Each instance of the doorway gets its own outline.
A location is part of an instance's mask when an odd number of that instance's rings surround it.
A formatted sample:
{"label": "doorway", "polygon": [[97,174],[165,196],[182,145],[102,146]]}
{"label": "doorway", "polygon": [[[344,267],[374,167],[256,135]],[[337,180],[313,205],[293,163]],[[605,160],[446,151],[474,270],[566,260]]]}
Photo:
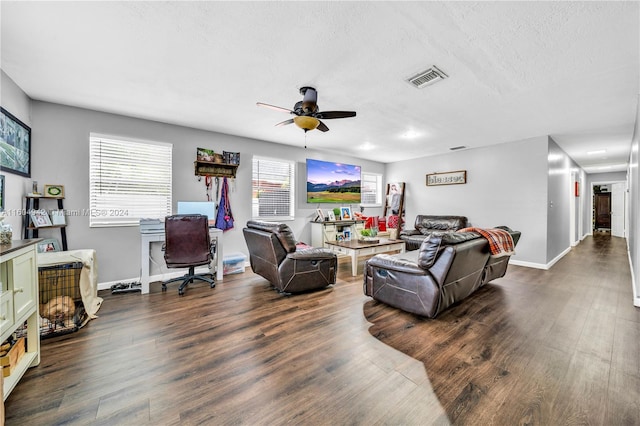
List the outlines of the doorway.
{"label": "doorway", "polygon": [[604,192],[602,193],[594,193],[594,231],[611,230],[611,192]]}
{"label": "doorway", "polygon": [[604,231],[610,232],[612,236],[621,237],[626,237],[626,228],[625,223],[627,214],[626,207],[626,183],[619,181],[614,181],[610,182],[603,182],[593,183],[592,188],[592,209],[592,232]]}

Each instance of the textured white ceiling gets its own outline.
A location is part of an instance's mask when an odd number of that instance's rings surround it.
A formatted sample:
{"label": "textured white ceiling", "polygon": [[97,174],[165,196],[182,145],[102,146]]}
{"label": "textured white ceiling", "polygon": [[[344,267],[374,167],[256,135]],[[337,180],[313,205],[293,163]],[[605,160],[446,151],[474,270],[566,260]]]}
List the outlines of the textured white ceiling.
{"label": "textured white ceiling", "polygon": [[[1,68],[32,98],[304,147],[306,135],[294,125],[279,127],[273,125],[291,117],[284,113],[255,106],[258,101],[290,108],[301,98],[298,88],[309,85],[317,89],[320,110],[356,110],[358,117],[324,121],[330,132],[309,131],[306,142],[308,146],[384,162],[389,162],[448,152],[449,148],[462,145],[472,148],[550,134],[587,171],[626,170],[639,91],[639,2],[76,2],[0,2],[1,25]],[[405,79],[435,64],[450,77],[424,89],[413,88]],[[587,156],[586,151],[607,149],[605,156]],[[594,169],[598,165],[618,165],[610,169]],[[411,139],[404,137],[409,130],[417,136]]]}

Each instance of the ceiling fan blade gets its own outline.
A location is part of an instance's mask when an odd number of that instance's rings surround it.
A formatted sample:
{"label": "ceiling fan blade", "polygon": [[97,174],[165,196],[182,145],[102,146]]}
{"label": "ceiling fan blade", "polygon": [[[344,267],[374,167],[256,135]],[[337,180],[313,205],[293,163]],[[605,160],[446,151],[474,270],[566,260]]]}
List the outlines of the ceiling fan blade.
{"label": "ceiling fan blade", "polygon": [[317,130],[319,130],[323,132],[325,132],[329,131],[329,128],[321,121],[319,121],[319,126],[318,124]]}
{"label": "ceiling fan blade", "polygon": [[356,112],[354,111],[322,111],[324,112],[320,112],[315,115],[317,118],[324,119],[328,119],[347,118],[356,116]]}
{"label": "ceiling fan blade", "polygon": [[276,125],[274,126],[279,127],[290,124],[294,123],[294,119],[289,119],[276,124]]}
{"label": "ceiling fan blade", "polygon": [[258,106],[264,107],[283,112],[292,113],[292,114],[295,112],[287,108],[276,106],[264,103],[258,102],[255,104]]}

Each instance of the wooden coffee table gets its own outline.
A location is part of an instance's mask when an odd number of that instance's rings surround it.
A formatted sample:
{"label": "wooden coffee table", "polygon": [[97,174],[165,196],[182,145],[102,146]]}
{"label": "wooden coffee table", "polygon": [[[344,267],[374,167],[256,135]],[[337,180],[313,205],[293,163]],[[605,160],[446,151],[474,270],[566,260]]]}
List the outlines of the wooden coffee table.
{"label": "wooden coffee table", "polygon": [[357,258],[364,256],[397,251],[403,253],[405,250],[405,242],[401,240],[395,240],[380,238],[378,242],[362,242],[355,240],[344,242],[326,242],[326,243],[331,251],[337,254],[341,254],[350,256],[352,260],[352,276],[357,276]]}

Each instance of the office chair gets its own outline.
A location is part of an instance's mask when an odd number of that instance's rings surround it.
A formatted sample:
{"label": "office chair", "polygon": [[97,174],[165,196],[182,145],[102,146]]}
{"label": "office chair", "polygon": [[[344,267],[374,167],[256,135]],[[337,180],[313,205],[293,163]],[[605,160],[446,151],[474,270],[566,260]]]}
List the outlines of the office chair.
{"label": "office chair", "polygon": [[189,268],[188,273],[181,277],[171,279],[162,283],[162,290],[166,291],[168,282],[183,281],[178,289],[178,294],[183,296],[185,287],[196,279],[208,282],[211,288],[215,288],[215,281],[212,273],[202,274],[195,274],[195,266],[209,265],[213,257],[213,252],[209,232],[207,216],[195,214],[171,215],[165,218],[165,231],[164,258],[168,268]]}

